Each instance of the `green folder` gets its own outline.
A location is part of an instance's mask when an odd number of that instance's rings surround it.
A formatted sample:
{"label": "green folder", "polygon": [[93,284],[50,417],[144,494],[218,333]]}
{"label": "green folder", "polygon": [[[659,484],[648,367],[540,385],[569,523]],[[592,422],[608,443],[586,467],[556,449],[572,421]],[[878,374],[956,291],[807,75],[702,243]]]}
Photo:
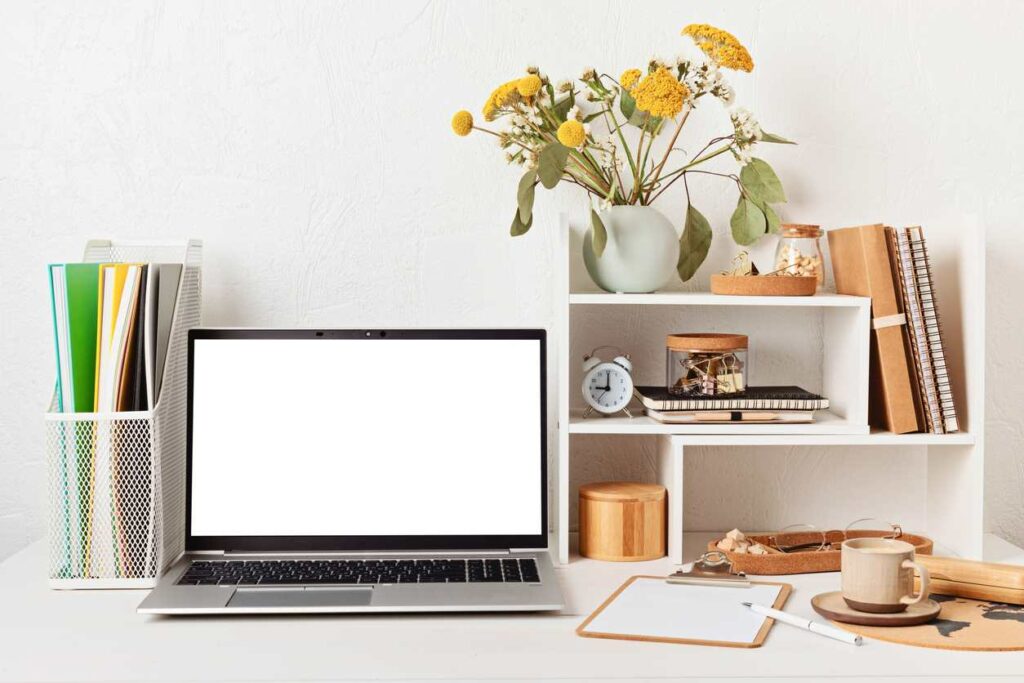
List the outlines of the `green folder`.
{"label": "green folder", "polygon": [[70,263],[65,265],[65,271],[68,307],[68,326],[70,338],[73,406],[73,412],[93,412],[94,404],[98,319],[99,263]]}

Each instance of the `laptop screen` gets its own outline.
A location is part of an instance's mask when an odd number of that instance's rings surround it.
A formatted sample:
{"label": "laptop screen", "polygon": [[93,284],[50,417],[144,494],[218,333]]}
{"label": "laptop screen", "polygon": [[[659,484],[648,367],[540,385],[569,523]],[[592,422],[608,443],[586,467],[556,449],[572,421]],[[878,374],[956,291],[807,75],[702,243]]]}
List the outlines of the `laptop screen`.
{"label": "laptop screen", "polygon": [[188,532],[190,549],[369,549],[498,547],[515,541],[542,540],[546,526],[545,499],[544,331],[304,331],[194,330],[190,337]]}

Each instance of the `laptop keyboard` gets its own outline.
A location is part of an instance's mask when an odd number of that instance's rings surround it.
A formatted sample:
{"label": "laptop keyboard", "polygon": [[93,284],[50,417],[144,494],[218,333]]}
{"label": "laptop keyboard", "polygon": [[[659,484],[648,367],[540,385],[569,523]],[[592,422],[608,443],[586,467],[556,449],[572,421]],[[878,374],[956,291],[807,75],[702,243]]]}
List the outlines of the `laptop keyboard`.
{"label": "laptop keyboard", "polygon": [[532,558],[519,559],[429,559],[407,560],[385,559],[349,560],[227,560],[193,561],[176,584],[181,585],[318,585],[422,583],[540,583],[536,563]]}

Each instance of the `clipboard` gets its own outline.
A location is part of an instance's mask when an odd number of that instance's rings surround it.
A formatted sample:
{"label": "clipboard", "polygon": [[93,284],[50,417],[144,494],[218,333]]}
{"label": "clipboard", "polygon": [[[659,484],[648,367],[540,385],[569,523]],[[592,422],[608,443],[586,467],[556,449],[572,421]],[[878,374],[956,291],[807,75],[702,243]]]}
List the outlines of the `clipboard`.
{"label": "clipboard", "polygon": [[770,606],[781,610],[793,589],[790,584],[771,582],[750,582],[749,587],[720,585],[689,585],[667,583],[665,576],[649,576],[637,575],[629,578],[576,629],[577,635],[584,637],[729,647],[756,648],[763,644],[775,620],[755,613],[742,605],[743,600],[767,605],[766,597],[775,594]]}

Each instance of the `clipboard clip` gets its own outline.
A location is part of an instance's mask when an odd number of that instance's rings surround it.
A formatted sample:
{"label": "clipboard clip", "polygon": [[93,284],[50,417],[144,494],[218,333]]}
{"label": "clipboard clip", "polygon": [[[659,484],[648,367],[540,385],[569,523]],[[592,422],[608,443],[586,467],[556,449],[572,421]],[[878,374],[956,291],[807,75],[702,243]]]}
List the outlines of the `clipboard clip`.
{"label": "clipboard clip", "polygon": [[740,587],[748,587],[752,584],[744,572],[733,572],[733,564],[724,553],[719,551],[709,551],[693,562],[689,570],[681,569],[666,577],[666,582],[670,584]]}

